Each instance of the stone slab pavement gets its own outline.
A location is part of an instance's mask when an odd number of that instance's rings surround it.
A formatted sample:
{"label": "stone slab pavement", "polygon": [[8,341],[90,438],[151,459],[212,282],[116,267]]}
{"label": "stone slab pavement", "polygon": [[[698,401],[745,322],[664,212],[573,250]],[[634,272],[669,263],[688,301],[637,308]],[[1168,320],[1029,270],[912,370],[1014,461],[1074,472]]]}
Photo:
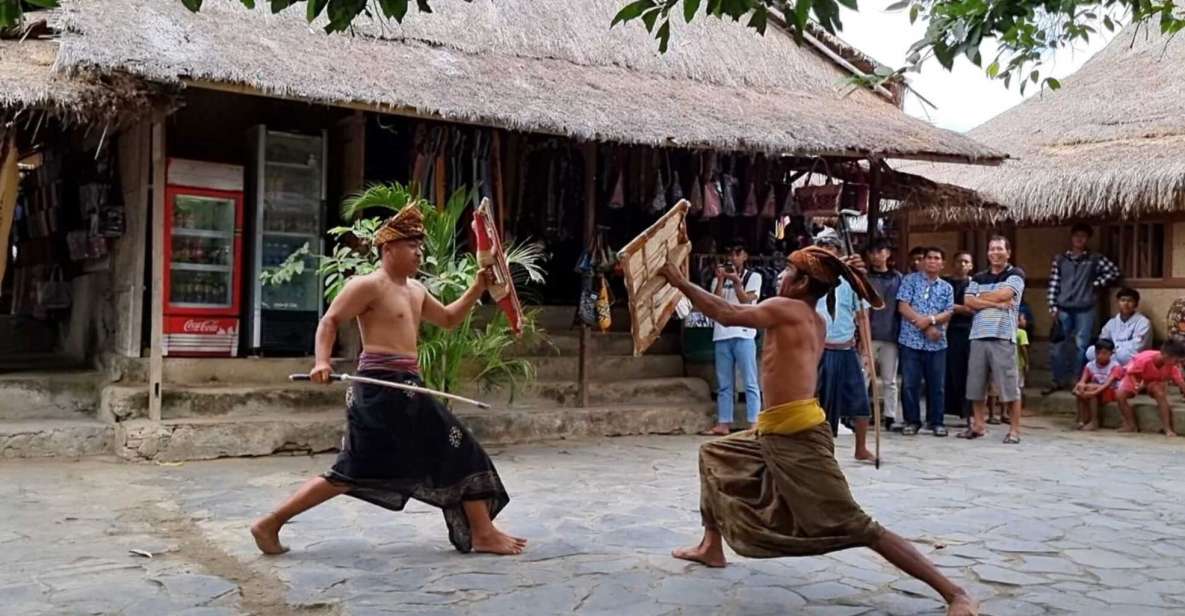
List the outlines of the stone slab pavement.
{"label": "stone slab pavement", "polygon": [[[448,544],[439,512],[417,503],[398,515],[343,496],[296,519],[282,535],[294,551],[278,558],[257,555],[246,526],[309,476],[326,469],[333,456],[238,459],[170,465],[120,463],[113,460],[0,462],[0,614],[102,614],[207,616],[241,614],[654,614],[942,614],[937,595],[864,548],[813,558],[758,560],[738,558],[725,570],[709,570],[671,559],[669,550],[698,540],[696,437],[654,437],[588,440],[517,446],[492,451],[513,499],[499,521],[507,530],[531,540],[527,553],[517,559],[456,554]],[[841,437],[837,451],[858,500],[882,523],[906,536],[984,601],[984,614],[1004,616],[1077,613],[1106,615],[1185,614],[1185,443],[1151,435],[1075,434],[1048,423],[1027,430],[1022,446],[1004,446],[998,427],[989,438],[967,443],[953,438],[886,436],[881,470],[851,462],[850,437]]]}

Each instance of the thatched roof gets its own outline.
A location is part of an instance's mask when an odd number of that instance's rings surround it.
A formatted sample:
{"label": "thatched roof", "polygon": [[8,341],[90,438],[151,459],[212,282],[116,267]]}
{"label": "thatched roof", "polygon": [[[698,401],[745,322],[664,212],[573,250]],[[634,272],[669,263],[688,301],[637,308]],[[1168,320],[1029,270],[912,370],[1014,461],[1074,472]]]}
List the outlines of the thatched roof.
{"label": "thatched roof", "polygon": [[964,161],[995,161],[1000,154],[969,139],[907,116],[877,94],[842,83],[848,74],[811,47],[799,47],[781,30],[759,38],[742,24],[703,19],[689,25],[675,19],[671,51],[661,56],[649,35],[636,24],[607,28],[621,0],[443,0],[433,3],[433,15],[410,14],[403,25],[371,24],[360,26],[354,36],[328,36],[306,23],[299,8],[272,15],[264,7],[248,11],[236,0],[207,0],[200,14],[189,14],[178,1],[68,0],[64,3],[61,64],[70,68],[125,71],[156,81],[188,83],[216,87],[235,83],[262,94],[340,105],[345,103],[457,121],[616,142],[811,155],[886,156]]}
{"label": "thatched roof", "polygon": [[1060,90],[1042,92],[969,132],[971,137],[1010,154],[1010,161],[993,168],[911,163],[900,167],[913,173],[975,189],[984,199],[1006,205],[1009,218],[1021,222],[1053,222],[1079,218],[1116,218],[1179,211],[1185,208],[1185,99],[1177,86],[1185,77],[1185,37],[1162,38],[1154,26],[1128,27],[1078,71],[1063,81]]}
{"label": "thatched roof", "polygon": [[53,71],[59,45],[56,41],[30,38],[25,40],[0,40],[0,109],[18,110],[29,109],[43,110],[66,119],[113,120],[133,110],[147,106],[150,98],[148,91],[136,80],[119,75],[112,75],[101,78],[89,76],[66,77]]}

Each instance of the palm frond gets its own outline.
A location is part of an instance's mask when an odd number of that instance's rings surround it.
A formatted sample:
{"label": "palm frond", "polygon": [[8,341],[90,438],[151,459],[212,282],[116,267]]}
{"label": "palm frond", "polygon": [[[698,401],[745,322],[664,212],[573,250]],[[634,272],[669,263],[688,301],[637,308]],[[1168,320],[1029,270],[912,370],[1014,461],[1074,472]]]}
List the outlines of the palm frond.
{"label": "palm frond", "polygon": [[412,187],[406,187],[398,182],[387,184],[373,184],[361,192],[346,198],[342,203],[340,210],[341,215],[344,220],[353,220],[366,210],[379,209],[394,213],[400,211],[409,203],[419,200],[418,192]]}

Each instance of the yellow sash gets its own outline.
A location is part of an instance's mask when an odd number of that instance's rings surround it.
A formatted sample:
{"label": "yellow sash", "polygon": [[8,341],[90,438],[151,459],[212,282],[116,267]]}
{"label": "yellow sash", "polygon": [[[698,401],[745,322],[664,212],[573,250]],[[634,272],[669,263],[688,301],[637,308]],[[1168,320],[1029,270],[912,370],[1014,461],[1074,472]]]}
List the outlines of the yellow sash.
{"label": "yellow sash", "polygon": [[826,414],[815,399],[807,399],[787,403],[763,410],[759,415],[757,423],[757,433],[762,434],[771,434],[790,435],[816,426],[826,421]]}

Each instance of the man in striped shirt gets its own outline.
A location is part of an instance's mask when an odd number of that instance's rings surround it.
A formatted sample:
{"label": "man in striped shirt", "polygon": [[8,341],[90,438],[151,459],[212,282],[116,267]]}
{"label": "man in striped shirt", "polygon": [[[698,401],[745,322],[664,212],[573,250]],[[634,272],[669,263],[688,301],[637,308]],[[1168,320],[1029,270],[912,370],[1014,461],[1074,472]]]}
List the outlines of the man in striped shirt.
{"label": "man in striped shirt", "polygon": [[1051,267],[1047,297],[1051,314],[1061,326],[1064,338],[1051,346],[1051,364],[1054,384],[1041,392],[1046,395],[1071,386],[1082,372],[1086,359],[1086,352],[1094,331],[1096,312],[1100,292],[1107,286],[1118,280],[1121,274],[1119,268],[1108,258],[1098,253],[1090,252],[1086,247],[1094,231],[1089,225],[1077,224],[1071,230],[1071,249],[1054,257]]}
{"label": "man in striped shirt", "polygon": [[966,391],[966,398],[973,402],[974,416],[967,430],[959,434],[960,438],[973,439],[986,435],[985,415],[989,381],[997,387],[1000,401],[1011,405],[1011,430],[1004,440],[1007,445],[1020,443],[1021,403],[1016,343],[1019,308],[1025,285],[1025,274],[1020,268],[1010,265],[1010,245],[1008,240],[1000,235],[989,239],[987,255],[990,267],[972,278],[965,295],[965,305],[975,312],[970,335],[970,353]]}

